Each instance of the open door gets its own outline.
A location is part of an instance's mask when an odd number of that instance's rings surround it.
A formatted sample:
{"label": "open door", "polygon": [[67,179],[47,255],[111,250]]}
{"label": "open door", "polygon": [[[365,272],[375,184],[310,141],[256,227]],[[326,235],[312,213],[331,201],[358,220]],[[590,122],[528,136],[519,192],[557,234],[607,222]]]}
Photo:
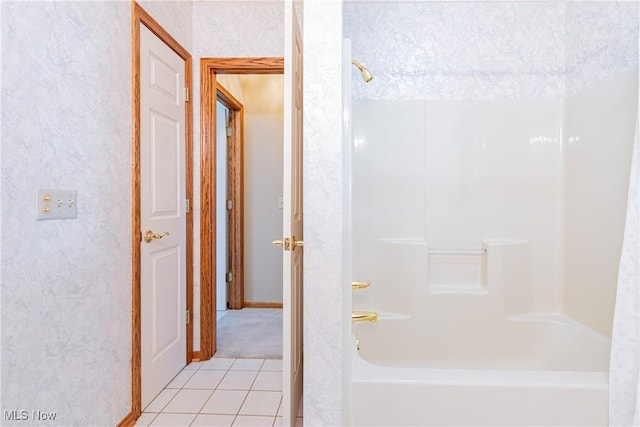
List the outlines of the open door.
{"label": "open door", "polygon": [[302,353],[303,337],[302,319],[303,283],[303,244],[302,155],[303,135],[302,128],[303,106],[302,39],[295,12],[293,0],[285,0],[285,56],[284,77],[285,81],[284,96],[284,141],[283,240],[283,393],[283,425],[294,426],[302,391],[303,365]]}

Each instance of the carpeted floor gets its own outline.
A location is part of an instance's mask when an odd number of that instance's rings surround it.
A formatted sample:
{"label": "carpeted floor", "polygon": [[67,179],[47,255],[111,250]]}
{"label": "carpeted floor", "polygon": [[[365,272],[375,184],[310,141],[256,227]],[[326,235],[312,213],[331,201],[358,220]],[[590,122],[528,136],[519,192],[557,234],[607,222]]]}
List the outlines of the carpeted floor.
{"label": "carpeted floor", "polygon": [[217,348],[216,357],[241,358],[259,358],[282,359],[282,309],[245,308],[240,310],[227,310],[223,316],[217,321]]}

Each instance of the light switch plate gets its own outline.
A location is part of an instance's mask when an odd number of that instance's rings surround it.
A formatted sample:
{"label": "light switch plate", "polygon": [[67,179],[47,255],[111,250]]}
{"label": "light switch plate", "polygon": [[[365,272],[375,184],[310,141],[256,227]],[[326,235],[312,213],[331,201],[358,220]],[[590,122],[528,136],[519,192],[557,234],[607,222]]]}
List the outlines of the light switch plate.
{"label": "light switch plate", "polygon": [[77,218],[77,190],[67,189],[36,188],[36,220],[67,219]]}

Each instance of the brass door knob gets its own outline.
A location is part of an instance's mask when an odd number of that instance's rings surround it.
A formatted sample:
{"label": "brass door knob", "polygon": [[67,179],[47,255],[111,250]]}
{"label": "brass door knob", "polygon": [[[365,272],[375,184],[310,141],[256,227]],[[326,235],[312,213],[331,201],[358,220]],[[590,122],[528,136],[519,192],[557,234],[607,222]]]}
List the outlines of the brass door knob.
{"label": "brass door knob", "polygon": [[290,238],[288,237],[283,240],[280,240],[280,239],[272,241],[272,245],[274,246],[278,246],[282,247],[286,251],[291,251],[295,250],[296,247],[300,247],[304,246],[304,242],[303,241],[299,241],[295,239],[295,235]]}
{"label": "brass door knob", "polygon": [[289,246],[291,251],[295,250],[296,247],[302,247],[304,246],[304,242],[301,240],[296,240],[295,236],[292,236],[290,240],[290,242]]}
{"label": "brass door knob", "polygon": [[152,231],[151,230],[147,230],[144,234],[144,239],[146,243],[150,243],[152,240],[157,239],[161,239],[166,236],[169,235],[169,232],[164,232],[160,234],[156,234]]}

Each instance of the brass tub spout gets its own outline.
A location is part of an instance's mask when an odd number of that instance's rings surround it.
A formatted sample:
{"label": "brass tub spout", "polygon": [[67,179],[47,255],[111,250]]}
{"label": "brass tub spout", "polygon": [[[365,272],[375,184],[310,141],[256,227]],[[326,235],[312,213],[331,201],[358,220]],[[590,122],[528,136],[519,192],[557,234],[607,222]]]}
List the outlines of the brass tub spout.
{"label": "brass tub spout", "polygon": [[378,313],[371,311],[354,311],[356,312],[352,312],[352,322],[361,322],[366,321],[373,322],[377,321],[378,317]]}
{"label": "brass tub spout", "polygon": [[371,282],[369,281],[353,281],[352,284],[352,289],[355,290],[368,288],[371,284]]}

